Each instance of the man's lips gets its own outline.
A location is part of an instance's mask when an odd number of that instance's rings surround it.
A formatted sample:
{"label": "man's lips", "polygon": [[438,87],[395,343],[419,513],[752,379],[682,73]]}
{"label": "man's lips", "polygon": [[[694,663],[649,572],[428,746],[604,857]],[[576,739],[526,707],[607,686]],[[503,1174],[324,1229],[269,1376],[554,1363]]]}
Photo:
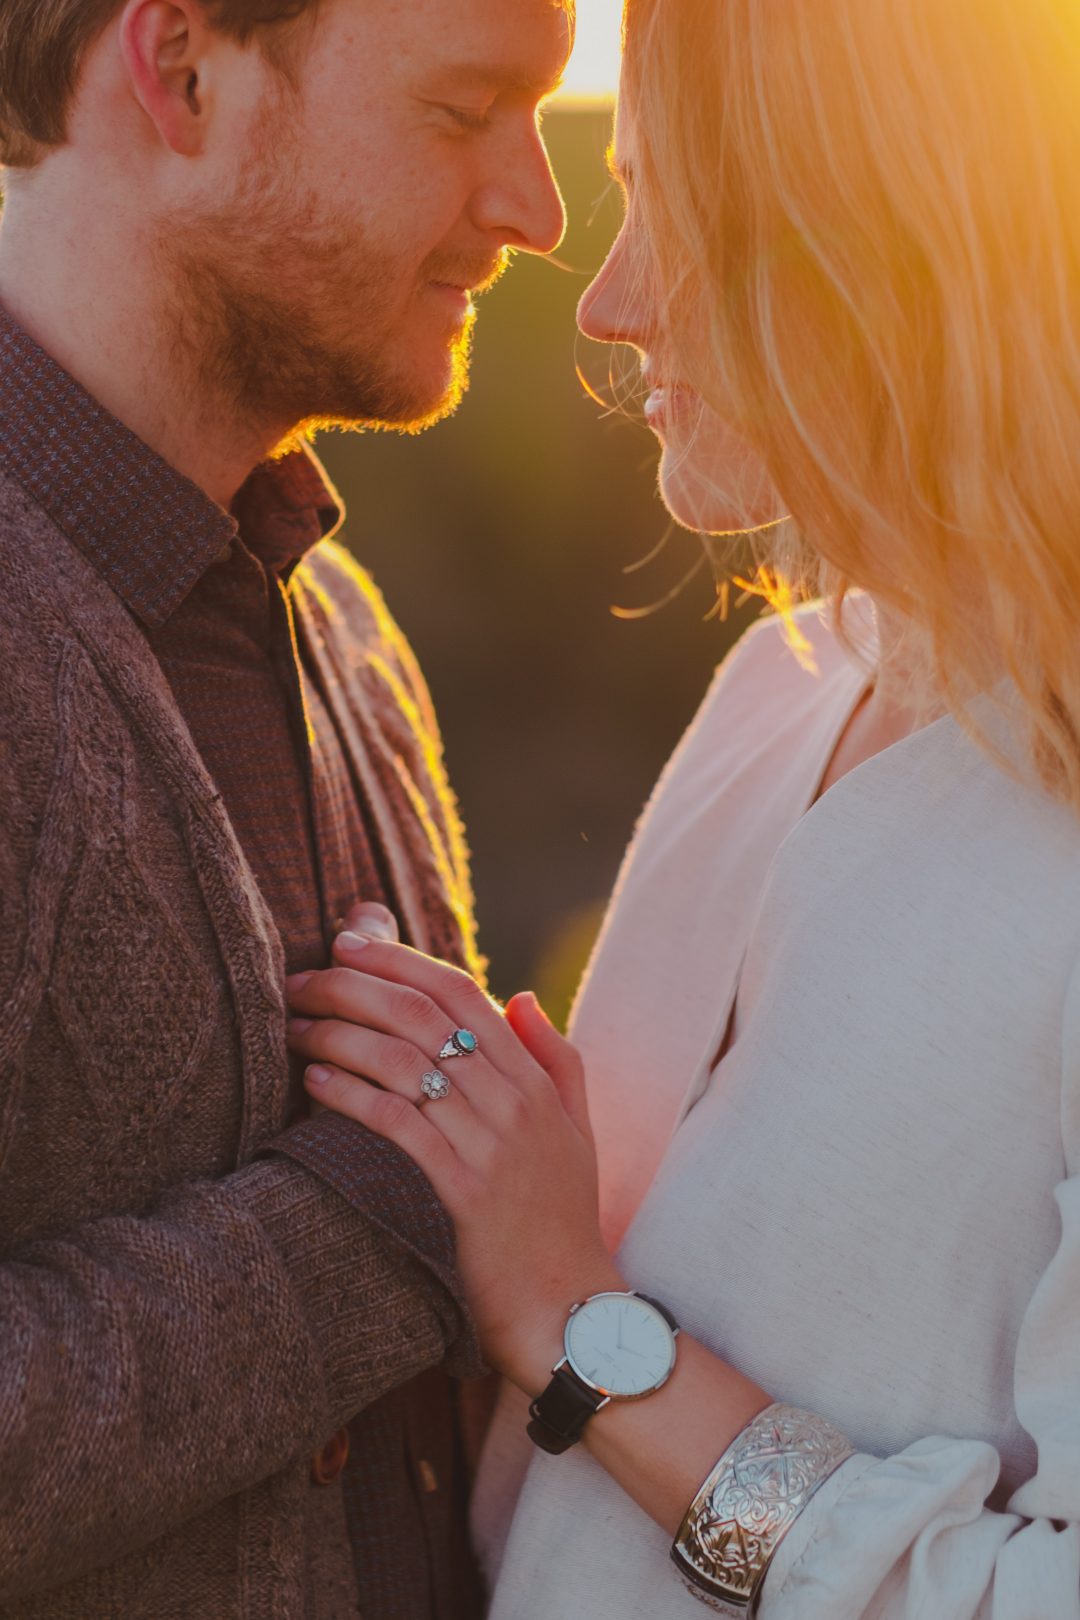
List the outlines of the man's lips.
{"label": "man's lips", "polygon": [[463,314],[467,313],[471,307],[471,292],[469,288],[450,283],[435,281],[430,281],[427,289],[438,296],[457,311]]}
{"label": "man's lips", "polygon": [[482,262],[474,261],[468,264],[461,260],[440,274],[434,263],[426,267],[426,284],[435,289],[474,299],[490,289],[500,279],[509,262],[509,256],[504,254],[493,262],[489,259]]}

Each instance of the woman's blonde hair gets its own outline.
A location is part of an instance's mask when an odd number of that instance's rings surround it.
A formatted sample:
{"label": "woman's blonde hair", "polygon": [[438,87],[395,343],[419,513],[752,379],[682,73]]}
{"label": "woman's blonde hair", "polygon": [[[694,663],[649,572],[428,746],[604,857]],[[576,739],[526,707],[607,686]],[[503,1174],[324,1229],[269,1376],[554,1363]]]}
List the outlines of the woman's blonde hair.
{"label": "woman's blonde hair", "polygon": [[849,583],[866,588],[909,622],[948,703],[967,725],[966,700],[1002,674],[1011,677],[1022,701],[1031,754],[1041,781],[1080,812],[1080,13],[1074,0],[627,0],[623,99],[633,124],[633,199],[650,245],[651,273],[665,292],[664,323],[684,375],[761,453],[803,540],[807,583],[840,601]]}

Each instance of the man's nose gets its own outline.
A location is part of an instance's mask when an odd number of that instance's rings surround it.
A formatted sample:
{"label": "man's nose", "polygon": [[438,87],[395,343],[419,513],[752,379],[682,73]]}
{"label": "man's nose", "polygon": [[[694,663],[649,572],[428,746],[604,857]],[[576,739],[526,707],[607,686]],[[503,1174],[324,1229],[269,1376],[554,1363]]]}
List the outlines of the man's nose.
{"label": "man's nose", "polygon": [[475,221],[481,229],[498,237],[500,244],[541,255],[553,252],[562,241],[566,228],[565,207],[539,130],[534,127],[529,137],[508,152],[498,174],[491,177],[481,190],[474,204]]}

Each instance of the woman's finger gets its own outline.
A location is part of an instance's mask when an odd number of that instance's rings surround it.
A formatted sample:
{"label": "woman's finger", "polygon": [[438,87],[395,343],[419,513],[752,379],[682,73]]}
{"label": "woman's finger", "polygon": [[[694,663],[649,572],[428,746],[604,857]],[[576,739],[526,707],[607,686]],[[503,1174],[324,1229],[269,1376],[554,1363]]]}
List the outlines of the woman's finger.
{"label": "woman's finger", "polygon": [[313,1099],[322,1105],[355,1120],[376,1134],[393,1142],[411,1157],[428,1178],[440,1198],[452,1215],[458,1206],[462,1175],[461,1164],[451,1144],[428,1115],[427,1110],[440,1104],[425,1104],[422,1110],[395,1093],[384,1091],[331,1065],[321,1064],[310,1067],[305,1074],[305,1085]]}
{"label": "woman's finger", "polygon": [[335,940],[333,950],[335,961],[386,982],[424,994],[443,1014],[443,1041],[459,1028],[473,1032],[491,1063],[513,1084],[527,1084],[536,1077],[534,1065],[505,1019],[503,1012],[469,974],[402,945],[390,945],[344,933]]}
{"label": "woman's finger", "polygon": [[420,1097],[420,1083],[424,1075],[435,1067],[429,1058],[410,1041],[380,1033],[346,1021],[328,1018],[290,1018],[286,1033],[289,1048],[311,1062],[323,1061],[371,1081],[414,1101]]}
{"label": "woman's finger", "polygon": [[526,1090],[551,1083],[515,1038],[516,1070],[509,1075],[494,1066],[485,1052],[485,1041],[475,1050],[440,1056],[456,1025],[422,990],[349,968],[339,967],[296,976],[288,982],[291,1017],[287,1030],[290,1048],[309,1060],[326,1062],[392,1090],[414,1103],[420,1101],[425,1074],[440,1074],[451,1084],[450,1096],[435,1099],[440,1105],[439,1127],[470,1162],[484,1157],[487,1136],[506,1128]]}
{"label": "woman's finger", "polygon": [[334,1019],[291,1019],[287,1025],[287,1039],[290,1049],[315,1064],[322,1064],[388,1090],[413,1106],[427,1106],[424,1088],[425,1080],[437,1091],[449,1080],[449,1094],[434,1099],[439,1103],[436,1124],[458,1152],[464,1149],[476,1123],[470,1103],[470,1086],[478,1084],[475,1076],[462,1074],[451,1079],[410,1042]]}
{"label": "woman's finger", "polygon": [[380,977],[350,968],[339,967],[296,976],[287,983],[291,1013],[316,1018],[343,1020],[374,1031],[412,1041],[431,1061],[435,1061],[450,1032],[448,1014],[422,991],[408,985],[391,983]]}
{"label": "woman's finger", "polygon": [[582,1133],[591,1141],[592,1132],[587,1103],[584,1066],[579,1052],[553,1025],[533,992],[524,992],[512,998],[506,1008],[506,1019],[518,1038],[541,1068],[551,1077],[566,1111]]}

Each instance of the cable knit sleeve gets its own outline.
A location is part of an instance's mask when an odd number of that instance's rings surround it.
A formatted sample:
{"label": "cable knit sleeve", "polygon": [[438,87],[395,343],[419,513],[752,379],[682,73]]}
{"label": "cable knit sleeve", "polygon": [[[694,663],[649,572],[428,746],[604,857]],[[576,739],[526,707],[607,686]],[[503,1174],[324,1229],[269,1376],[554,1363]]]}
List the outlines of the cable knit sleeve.
{"label": "cable knit sleeve", "polygon": [[[399,1213],[400,1236],[393,1239],[297,1162],[276,1154],[218,1182],[197,1182],[171,1190],[148,1215],[107,1217],[24,1247],[0,1269],[0,1604],[45,1591],[130,1551],[311,1452],[335,1427],[387,1390],[441,1359],[456,1345],[467,1365],[469,1336],[449,1285],[448,1242]],[[331,1136],[341,1126],[329,1118],[317,1126]]]}
{"label": "cable knit sleeve", "polygon": [[1004,1513],[984,1506],[997,1481],[1000,1461],[992,1446],[962,1439],[927,1436],[891,1458],[853,1457],[814,1496],[778,1550],[763,1586],[760,1620],[946,1620],[1076,1620],[1080,1615],[1080,970],[1075,971],[1067,997],[1063,1033],[1062,1129],[1066,1175],[1054,1193],[1061,1220],[1061,1244],[1036,1286],[1019,1336],[1014,1373],[1017,1416],[1038,1446],[1038,1471],[1014,1493]]}

